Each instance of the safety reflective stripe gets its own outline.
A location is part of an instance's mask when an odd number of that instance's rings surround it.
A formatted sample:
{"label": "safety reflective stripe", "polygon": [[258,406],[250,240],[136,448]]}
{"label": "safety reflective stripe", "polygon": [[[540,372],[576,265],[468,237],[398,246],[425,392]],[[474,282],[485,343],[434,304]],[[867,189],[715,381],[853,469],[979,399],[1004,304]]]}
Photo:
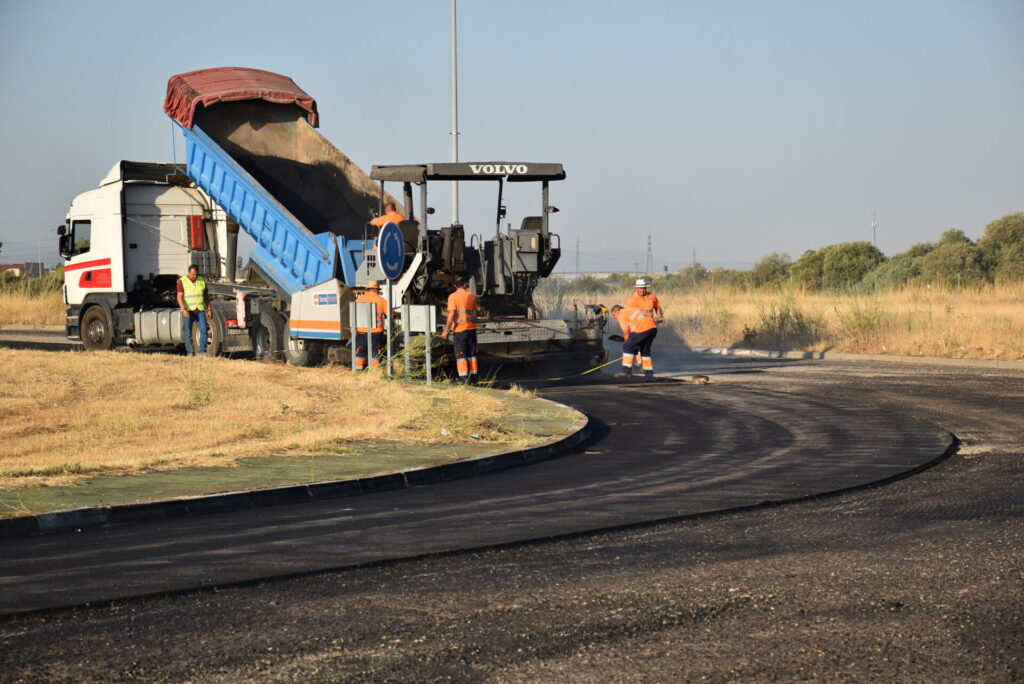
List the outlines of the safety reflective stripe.
{"label": "safety reflective stripe", "polygon": [[194,283],[188,277],[183,277],[179,279],[183,287],[183,297],[186,305],[186,309],[197,311],[202,311],[205,309],[204,300],[204,294],[206,289],[205,282],[202,277],[198,277]]}
{"label": "safety reflective stripe", "polygon": [[467,322],[475,320],[477,309],[468,309],[466,310],[455,310],[452,312],[456,315],[455,322]]}

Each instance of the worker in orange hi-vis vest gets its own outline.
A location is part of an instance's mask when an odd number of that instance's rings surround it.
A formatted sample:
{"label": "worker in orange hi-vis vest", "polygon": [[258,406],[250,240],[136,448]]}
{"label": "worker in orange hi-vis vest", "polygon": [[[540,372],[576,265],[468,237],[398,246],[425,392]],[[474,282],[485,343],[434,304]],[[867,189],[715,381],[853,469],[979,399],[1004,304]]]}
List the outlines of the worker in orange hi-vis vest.
{"label": "worker in orange hi-vis vest", "polygon": [[627,308],[635,309],[640,313],[630,325],[631,331],[630,339],[624,344],[624,352],[640,353],[644,375],[648,378],[653,378],[653,359],[651,355],[651,348],[657,333],[657,325],[664,322],[663,310],[657,297],[648,290],[648,283],[646,279],[640,278],[635,281],[635,292],[627,304]]}
{"label": "worker in orange hi-vis vest", "polygon": [[[357,327],[355,362],[355,367],[358,372],[367,368],[368,352],[373,369],[379,367],[381,352],[383,345],[385,319],[388,309],[387,301],[380,294],[379,282],[371,280],[367,285],[363,294],[356,299],[356,303],[374,303],[376,307],[376,314],[373,326],[369,330],[365,327]],[[367,336],[369,331],[369,347]]]}
{"label": "worker in orange hi-vis vest", "polygon": [[456,290],[449,296],[447,304],[447,318],[441,337],[445,340],[452,333],[459,381],[466,384],[474,383],[478,372],[476,323],[478,303],[476,295],[469,291],[467,282],[462,276],[456,276],[455,281]]}
{"label": "worker in orange hi-vis vest", "polygon": [[396,203],[392,201],[388,201],[385,205],[385,214],[371,220],[370,224],[374,226],[381,227],[390,222],[393,222],[397,224],[405,220],[405,217],[397,211]]}
{"label": "worker in orange hi-vis vest", "polygon": [[[610,309],[610,314],[617,322],[622,332],[622,343],[628,342],[631,332],[631,324],[639,316],[639,312],[635,309],[624,307],[620,305],[615,305]],[[623,376],[631,374],[633,365],[641,365],[641,360],[638,354],[629,354],[624,351],[622,356],[623,372],[617,376]]]}

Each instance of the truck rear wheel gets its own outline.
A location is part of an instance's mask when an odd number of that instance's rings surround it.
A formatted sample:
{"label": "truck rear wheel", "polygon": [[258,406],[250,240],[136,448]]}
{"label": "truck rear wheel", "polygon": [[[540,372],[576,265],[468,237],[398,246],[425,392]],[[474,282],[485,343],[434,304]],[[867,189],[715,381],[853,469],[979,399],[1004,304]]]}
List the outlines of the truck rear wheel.
{"label": "truck rear wheel", "polygon": [[311,366],[320,361],[320,344],[311,341],[292,338],[290,334],[290,321],[284,332],[284,351],[287,362],[291,365],[301,367]]}
{"label": "truck rear wheel", "polygon": [[108,316],[102,306],[91,306],[81,318],[81,337],[85,348],[90,351],[99,351],[111,349],[113,345],[112,326]]}
{"label": "truck rear wheel", "polygon": [[255,359],[260,361],[271,362],[282,358],[284,351],[284,340],[286,324],[285,318],[281,314],[274,311],[263,311],[260,315],[260,328],[256,335],[254,350]]}

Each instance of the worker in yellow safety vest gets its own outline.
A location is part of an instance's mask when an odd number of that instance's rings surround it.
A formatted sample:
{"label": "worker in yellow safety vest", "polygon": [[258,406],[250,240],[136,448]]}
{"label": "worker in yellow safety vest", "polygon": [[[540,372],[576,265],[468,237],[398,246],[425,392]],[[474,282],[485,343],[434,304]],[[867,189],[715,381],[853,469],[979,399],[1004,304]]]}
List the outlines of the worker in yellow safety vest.
{"label": "worker in yellow safety vest", "polygon": [[192,340],[193,324],[198,323],[199,354],[207,354],[208,319],[211,314],[210,302],[205,281],[198,273],[198,267],[190,264],[186,276],[180,278],[177,282],[177,301],[182,314],[186,352],[189,356],[194,355]]}
{"label": "worker in yellow safety vest", "polygon": [[405,220],[405,217],[397,211],[397,207],[396,203],[392,201],[388,201],[385,205],[385,213],[369,222],[374,226],[381,227],[390,222],[393,222],[397,224]]}
{"label": "worker in yellow safety vest", "polygon": [[380,289],[378,281],[369,281],[363,294],[356,299],[356,303],[373,303],[377,306],[373,327],[368,329],[362,326],[357,327],[355,366],[357,371],[366,370],[368,358],[368,352],[372,368],[378,368],[381,364],[380,360],[383,344],[385,321],[388,310],[387,301],[380,294]]}
{"label": "worker in yellow safety vest", "polygon": [[452,331],[458,377],[460,382],[467,384],[475,382],[478,372],[478,364],[477,355],[478,351],[476,325],[478,304],[476,295],[469,291],[467,281],[461,276],[456,276],[455,281],[456,290],[449,297],[447,303],[447,318],[441,336],[445,340]]}
{"label": "worker in yellow safety vest", "polygon": [[[651,355],[652,344],[657,334],[657,325],[664,322],[663,311],[657,296],[648,291],[648,283],[645,278],[640,278],[635,281],[635,292],[627,303],[626,308],[634,309],[637,313],[630,322],[631,335],[624,345],[623,365],[626,366],[625,355],[639,353],[641,357],[642,366],[645,377],[649,379],[653,378],[653,359]],[[632,366],[630,363],[628,371],[625,367],[623,372],[628,376],[631,372]]]}

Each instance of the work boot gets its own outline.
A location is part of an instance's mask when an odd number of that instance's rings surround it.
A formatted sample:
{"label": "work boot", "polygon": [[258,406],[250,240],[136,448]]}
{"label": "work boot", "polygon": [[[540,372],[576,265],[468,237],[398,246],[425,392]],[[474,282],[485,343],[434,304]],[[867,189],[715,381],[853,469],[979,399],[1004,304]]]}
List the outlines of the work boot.
{"label": "work boot", "polygon": [[631,377],[632,373],[632,367],[626,367],[620,372],[615,374],[615,378],[624,378]]}
{"label": "work boot", "polygon": [[653,380],[654,378],[654,371],[652,370],[645,370],[644,372],[644,376],[646,380]]}

